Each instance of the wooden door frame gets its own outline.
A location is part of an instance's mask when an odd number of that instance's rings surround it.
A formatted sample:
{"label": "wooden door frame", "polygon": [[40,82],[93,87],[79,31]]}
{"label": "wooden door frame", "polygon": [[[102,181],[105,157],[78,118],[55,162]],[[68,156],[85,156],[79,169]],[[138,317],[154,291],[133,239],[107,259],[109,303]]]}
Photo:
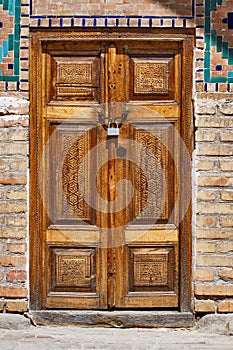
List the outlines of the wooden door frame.
{"label": "wooden door frame", "polygon": [[[64,41],[93,40],[97,39],[106,40],[117,40],[124,39],[176,41],[180,43],[182,54],[182,112],[181,121],[183,125],[181,136],[191,159],[193,148],[193,122],[192,99],[192,73],[194,38],[194,30],[173,28],[169,29],[145,28],[102,28],[72,29],[45,29],[31,29],[30,38],[30,214],[30,232],[30,306],[31,310],[41,310],[42,301],[41,292],[41,284],[42,276],[40,263],[41,243],[40,237],[41,217],[43,204],[39,194],[39,165],[43,141],[40,132],[41,124],[43,87],[41,86],[42,78],[41,68],[42,62],[42,46],[47,42],[63,40]],[[182,179],[186,179],[181,184],[181,210],[187,206],[188,208],[180,225],[180,275],[179,279],[180,287],[180,301],[179,312],[192,312],[192,233],[191,220],[192,210],[190,201],[192,190],[190,162],[181,155],[183,167],[180,174]]]}

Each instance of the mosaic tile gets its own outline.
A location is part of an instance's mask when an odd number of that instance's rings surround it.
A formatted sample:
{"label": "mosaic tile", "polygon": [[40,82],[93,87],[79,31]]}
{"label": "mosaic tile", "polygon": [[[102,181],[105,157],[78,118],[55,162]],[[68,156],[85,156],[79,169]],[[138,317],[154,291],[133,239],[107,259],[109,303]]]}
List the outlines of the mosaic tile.
{"label": "mosaic tile", "polygon": [[19,81],[19,57],[20,35],[20,0],[0,0],[0,17],[1,19],[0,32],[0,80],[6,82]]}
{"label": "mosaic tile", "polygon": [[[233,12],[228,11],[232,8],[232,0],[205,0],[205,62],[204,66],[205,70],[205,83],[225,83],[227,84],[232,83],[233,61]],[[230,89],[230,85],[226,86]]]}

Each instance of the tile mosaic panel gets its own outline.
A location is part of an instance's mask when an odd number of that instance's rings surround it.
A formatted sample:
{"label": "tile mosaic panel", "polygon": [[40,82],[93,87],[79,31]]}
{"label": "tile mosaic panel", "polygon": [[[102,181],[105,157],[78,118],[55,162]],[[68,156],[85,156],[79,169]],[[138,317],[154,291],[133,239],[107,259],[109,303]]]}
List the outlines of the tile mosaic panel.
{"label": "tile mosaic panel", "polygon": [[233,83],[233,13],[232,0],[205,0],[205,46],[204,69],[204,81],[207,83],[216,83],[215,91],[218,91],[218,84],[223,83],[227,84],[227,91],[230,91],[230,83]]}
{"label": "tile mosaic panel", "polygon": [[0,81],[11,82],[15,82],[19,81],[19,58],[20,36],[20,18],[21,0],[0,0]]}

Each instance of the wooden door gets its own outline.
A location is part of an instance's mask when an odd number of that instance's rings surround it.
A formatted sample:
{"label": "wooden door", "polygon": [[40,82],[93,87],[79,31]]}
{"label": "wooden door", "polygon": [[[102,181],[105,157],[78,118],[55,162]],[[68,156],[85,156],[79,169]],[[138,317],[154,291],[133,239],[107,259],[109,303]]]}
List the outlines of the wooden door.
{"label": "wooden door", "polygon": [[[187,309],[190,284],[187,277],[190,273],[190,176],[189,161],[190,141],[190,98],[185,88],[190,88],[190,69],[187,65],[187,42],[183,39],[165,40],[144,34],[136,40],[132,33],[122,38],[114,33],[107,36],[87,34],[50,39],[41,32],[32,38],[32,58],[34,62],[31,84],[32,93],[37,103],[32,105],[31,150],[31,228],[32,232],[31,247],[31,277],[32,293],[31,297],[33,308],[111,309],[116,308],[164,308]],[[119,130],[119,136],[108,136],[109,126]],[[37,81],[32,80],[36,73]],[[185,275],[185,284],[181,281]]]}

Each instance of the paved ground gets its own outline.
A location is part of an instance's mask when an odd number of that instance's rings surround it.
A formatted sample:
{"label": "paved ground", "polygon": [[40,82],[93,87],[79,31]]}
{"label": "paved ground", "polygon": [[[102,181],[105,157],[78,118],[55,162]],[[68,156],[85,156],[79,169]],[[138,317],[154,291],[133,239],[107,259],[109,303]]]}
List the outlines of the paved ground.
{"label": "paved ground", "polygon": [[31,326],[24,329],[15,330],[11,329],[0,329],[0,350],[46,350],[59,349],[66,350],[79,349],[94,350],[92,349],[105,350],[113,349],[120,350],[147,350],[151,349],[162,350],[191,350],[195,349],[202,350],[233,350],[233,336],[229,335],[220,335],[215,333],[207,332],[203,333],[196,329],[187,330],[179,329],[146,329],[136,328],[126,329],[104,328],[85,328],[66,326],[55,327],[43,326],[37,327]]}

